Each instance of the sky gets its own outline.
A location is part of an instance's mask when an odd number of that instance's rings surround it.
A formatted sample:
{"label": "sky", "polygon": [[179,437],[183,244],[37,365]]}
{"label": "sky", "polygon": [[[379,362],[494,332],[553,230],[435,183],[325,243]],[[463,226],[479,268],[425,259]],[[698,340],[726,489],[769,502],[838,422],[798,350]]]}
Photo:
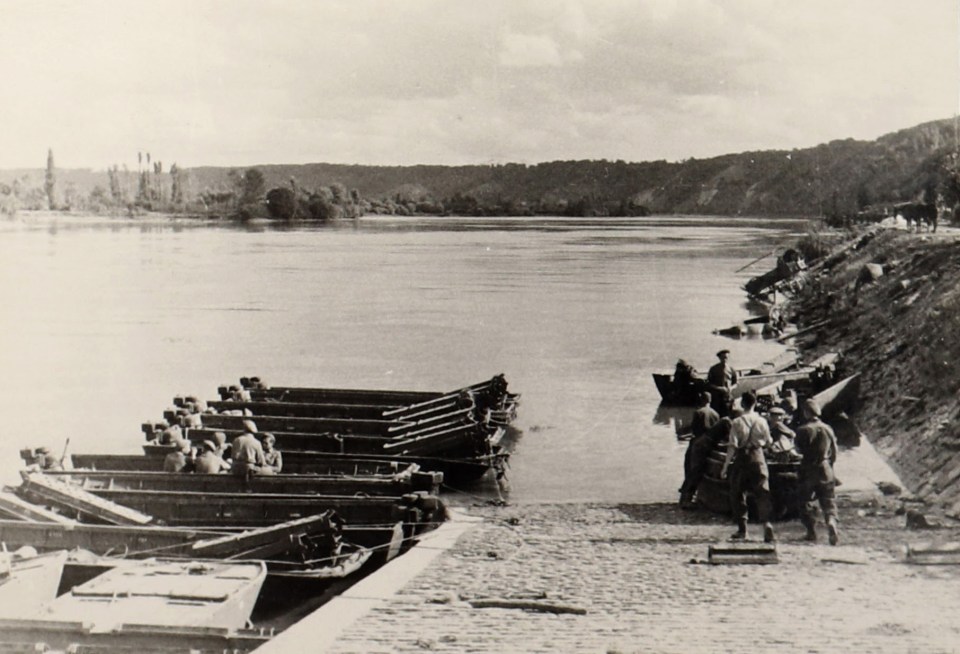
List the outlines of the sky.
{"label": "sky", "polygon": [[43,167],[50,147],[59,167],[102,169],[114,164],[135,166],[138,151],[182,167],[322,162],[377,165],[523,163],[574,159],[679,160],[752,150],[802,148],[841,138],[870,139],[924,122],[956,116],[960,102],[960,7],[956,0],[305,0],[283,2],[232,0],[70,0],[0,0],[0,57],[4,90],[0,104],[0,168]]}

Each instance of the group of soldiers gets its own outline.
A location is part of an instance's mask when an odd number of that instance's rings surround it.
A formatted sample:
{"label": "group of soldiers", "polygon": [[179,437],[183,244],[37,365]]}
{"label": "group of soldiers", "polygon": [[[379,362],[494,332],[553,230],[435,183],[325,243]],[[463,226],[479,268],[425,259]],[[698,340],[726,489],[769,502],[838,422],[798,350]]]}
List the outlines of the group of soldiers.
{"label": "group of soldiers", "polygon": [[228,444],[225,432],[215,432],[212,440],[203,440],[198,449],[194,447],[190,441],[182,436],[174,435],[168,440],[175,447],[164,459],[164,472],[191,472],[213,474],[228,472],[232,474],[246,478],[256,475],[271,475],[281,473],[283,465],[281,452],[275,448],[276,439],[272,433],[259,433],[253,420],[244,420],[244,432]]}
{"label": "group of soldiers", "polygon": [[732,406],[731,392],[737,381],[737,373],[728,365],[729,351],[718,352],[720,362],[711,368],[707,380],[709,390],[701,393],[698,407],[692,418],[692,435],[684,460],[685,479],[680,489],[680,506],[692,509],[697,488],[705,473],[710,454],[720,443],[727,442],[721,477],[729,480],[732,513],[738,525],[732,539],[747,539],[748,497],[754,498],[758,520],[763,524],[764,542],[774,542],[776,538],[771,521],[773,510],[767,461],[774,458],[799,463],[798,491],[795,497],[796,509],[806,530],[805,540],[817,541],[815,505],[819,504],[825,520],[830,544],[835,545],[840,541],[835,491],[838,481],[833,471],[838,449],[833,429],[821,420],[821,409],[814,400],[808,399],[796,410],[789,404],[772,407],[765,418],[756,411],[757,397],[750,392],[741,395],[737,409]]}

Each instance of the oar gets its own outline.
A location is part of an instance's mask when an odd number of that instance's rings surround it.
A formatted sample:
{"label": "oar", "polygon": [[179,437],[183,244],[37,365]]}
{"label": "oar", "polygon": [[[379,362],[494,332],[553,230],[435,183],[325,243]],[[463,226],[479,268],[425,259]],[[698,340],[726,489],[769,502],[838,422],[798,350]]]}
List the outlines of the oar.
{"label": "oar", "polygon": [[775,254],[775,250],[767,254],[765,254],[751,261],[743,266],[734,272],[738,273],[742,271],[756,263],[766,258]]}
{"label": "oar", "polygon": [[70,437],[66,437],[65,443],[62,455],[59,462],[62,467],[66,458],[68,449],[70,442]]}

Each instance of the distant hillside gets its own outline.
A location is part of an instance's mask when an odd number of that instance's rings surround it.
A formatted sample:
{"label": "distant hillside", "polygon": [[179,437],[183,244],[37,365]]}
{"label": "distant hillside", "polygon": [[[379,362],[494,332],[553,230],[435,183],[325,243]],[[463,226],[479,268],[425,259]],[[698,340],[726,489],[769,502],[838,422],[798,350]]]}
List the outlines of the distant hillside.
{"label": "distant hillside", "polygon": [[[936,185],[947,157],[958,149],[954,120],[930,122],[883,136],[873,141],[840,140],[805,149],[750,152],[677,162],[559,161],[531,165],[413,166],[403,167],[323,164],[255,166],[263,173],[267,187],[290,186],[292,178],[301,189],[312,189],[337,183],[358,191],[370,210],[463,213],[563,213],[581,215],[614,215],[652,213],[791,216],[852,213],[869,204],[916,199]],[[230,168],[201,167],[184,170],[186,198],[231,189]],[[59,188],[71,187],[75,193],[88,194],[97,186],[108,188],[107,171],[57,170]],[[0,172],[0,182],[10,183],[18,177],[23,185],[43,187],[43,169]]]}

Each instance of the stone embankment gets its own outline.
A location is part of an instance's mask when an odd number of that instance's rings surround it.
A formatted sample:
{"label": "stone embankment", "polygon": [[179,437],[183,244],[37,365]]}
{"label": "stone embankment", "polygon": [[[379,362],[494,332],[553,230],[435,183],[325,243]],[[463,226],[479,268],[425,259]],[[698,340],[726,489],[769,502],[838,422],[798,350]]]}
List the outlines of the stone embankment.
{"label": "stone embankment", "polygon": [[960,311],[960,232],[947,226],[935,234],[918,234],[899,229],[883,229],[858,237],[857,245],[810,277],[792,307],[802,326],[829,320],[826,325],[801,337],[798,346],[812,357],[831,350],[843,353],[848,371],[862,373],[861,400],[857,415],[858,425],[913,493],[949,515],[960,516]]}

